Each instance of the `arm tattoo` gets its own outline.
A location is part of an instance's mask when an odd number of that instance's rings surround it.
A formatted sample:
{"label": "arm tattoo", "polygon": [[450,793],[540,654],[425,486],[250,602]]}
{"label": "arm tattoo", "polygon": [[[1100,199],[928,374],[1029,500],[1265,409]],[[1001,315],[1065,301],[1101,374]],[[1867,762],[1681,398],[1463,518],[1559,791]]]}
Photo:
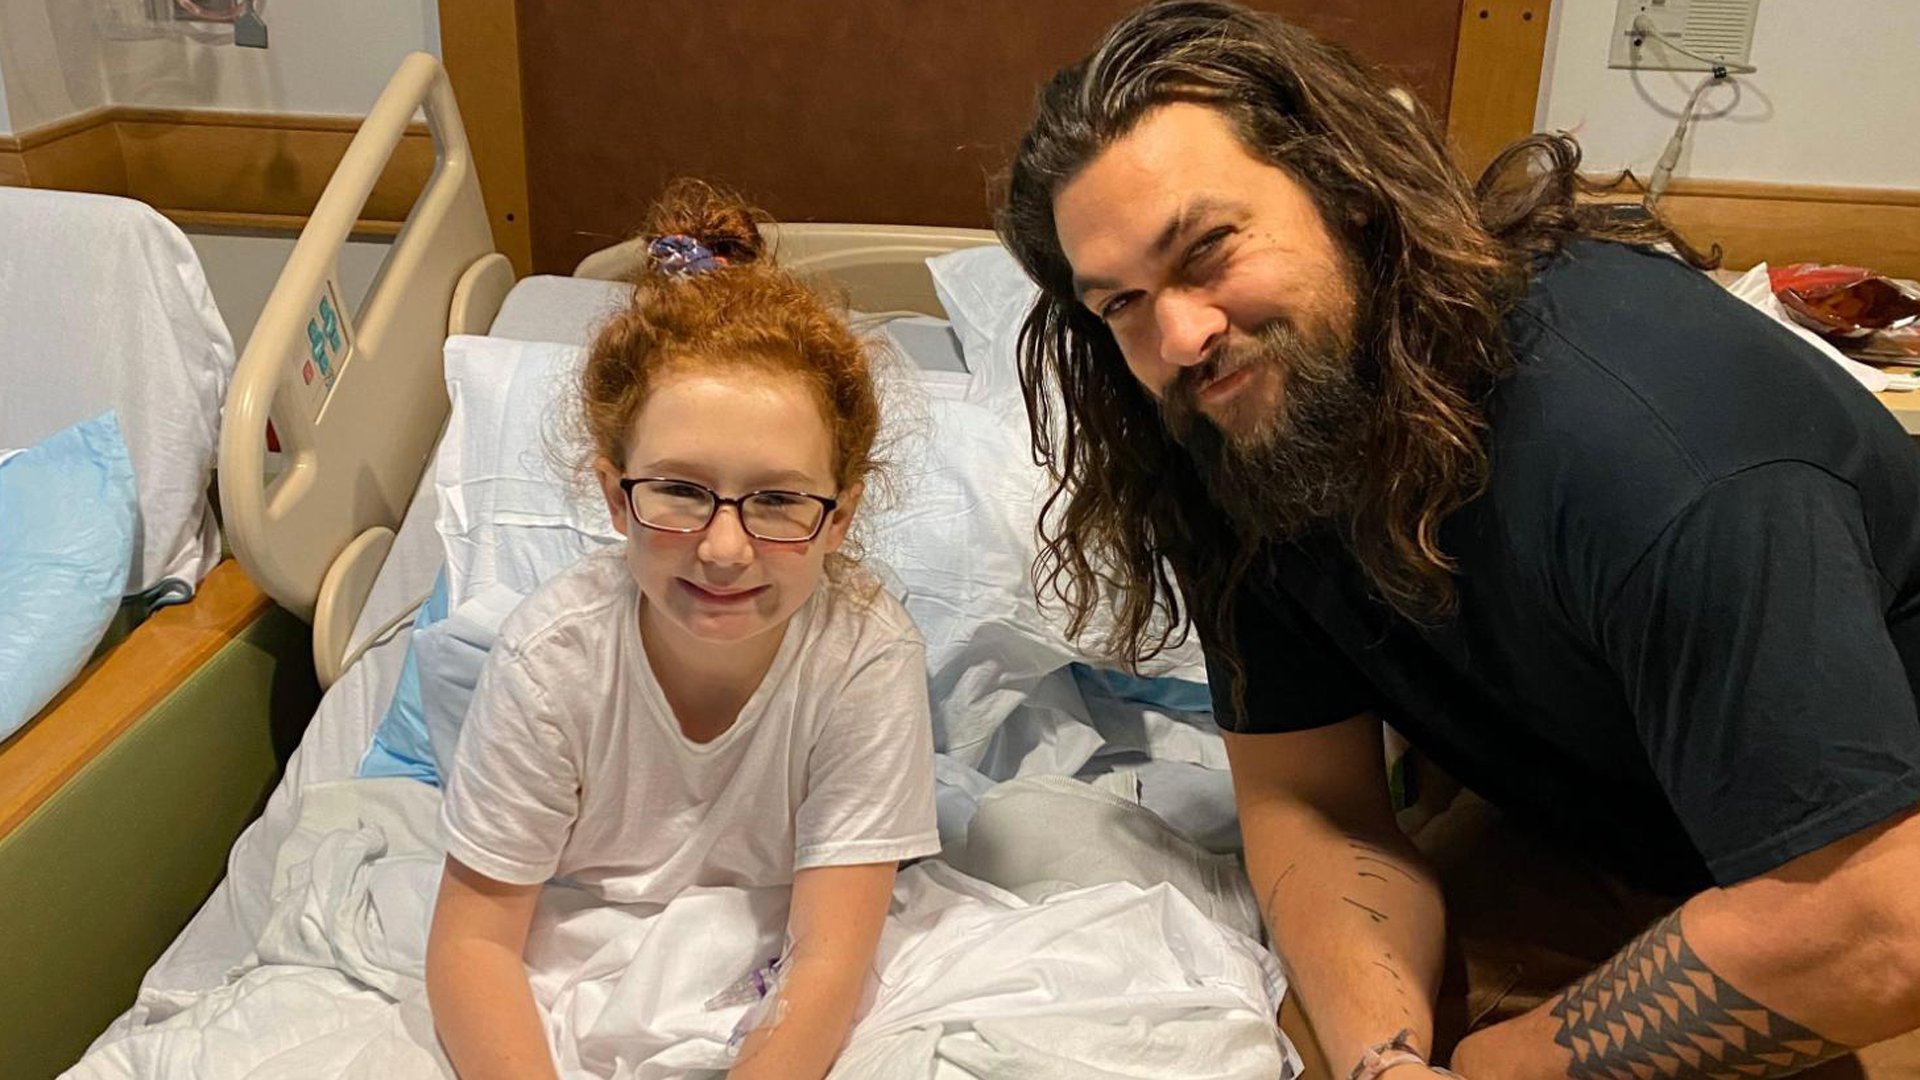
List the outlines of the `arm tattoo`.
{"label": "arm tattoo", "polygon": [[1263,911],[1266,923],[1270,930],[1277,925],[1277,907],[1281,886],[1297,869],[1297,862],[1289,864],[1276,879],[1270,888]]}
{"label": "arm tattoo", "polygon": [[1341,897],[1345,902],[1367,914],[1374,923],[1382,923],[1390,921],[1389,916],[1376,909],[1352,899],[1351,897]]}
{"label": "arm tattoo", "polygon": [[1567,1074],[1573,1080],[1649,1080],[1657,1076],[1689,1080],[1757,1080],[1786,1076],[1847,1052],[1849,1048],[1826,1039],[1752,1000],[1714,973],[1693,951],[1682,935],[1680,914],[1676,910],[1602,966],[1572,986],[1553,1002],[1552,1014],[1561,1025],[1555,1041],[1574,1057]]}

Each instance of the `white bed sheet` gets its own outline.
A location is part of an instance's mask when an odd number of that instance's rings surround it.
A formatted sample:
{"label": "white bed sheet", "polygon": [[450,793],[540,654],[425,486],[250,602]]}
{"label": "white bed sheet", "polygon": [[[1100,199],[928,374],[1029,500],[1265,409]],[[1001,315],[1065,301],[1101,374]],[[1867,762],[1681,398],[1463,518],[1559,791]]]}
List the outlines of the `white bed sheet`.
{"label": "white bed sheet", "polygon": [[[376,629],[419,608],[441,564],[440,544],[433,525],[434,497],[429,466],[373,588],[354,635],[353,649],[366,642],[366,649],[327,692],[262,815],[245,830],[229,854],[227,876],[143,979],[143,988],[157,990],[204,990],[220,985],[228,971],[245,958],[264,925],[270,907],[269,892],[276,853],[300,816],[300,793],[308,784],[352,778],[390,701],[406,655],[412,629],[407,621],[368,640]],[[101,1037],[143,1020],[137,1005]]]}

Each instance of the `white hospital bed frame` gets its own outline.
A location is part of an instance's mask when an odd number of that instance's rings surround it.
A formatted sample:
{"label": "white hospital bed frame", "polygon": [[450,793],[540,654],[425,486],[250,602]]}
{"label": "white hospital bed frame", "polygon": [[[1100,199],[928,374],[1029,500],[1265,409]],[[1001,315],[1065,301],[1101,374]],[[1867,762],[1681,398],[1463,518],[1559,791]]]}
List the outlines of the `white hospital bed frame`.
{"label": "white hospital bed frame", "polygon": [[[442,344],[449,334],[485,334],[515,281],[508,259],[496,252],[464,128],[445,72],[432,56],[416,53],[406,59],[361,126],[301,234],[239,361],[227,401],[218,456],[224,523],[234,554],[252,580],[282,606],[312,623],[315,666],[322,685],[330,685],[350,662],[349,639],[447,417]],[[843,287],[857,310],[944,314],[924,262],[929,256],[996,242],[987,230],[893,225],[803,224],[768,227],[778,258],[793,271],[826,275]],[[352,311],[339,299],[338,260],[357,217],[414,114],[424,109],[435,147],[436,165],[363,302]],[[632,240],[586,257],[574,276],[612,280],[629,276],[644,256],[644,241]],[[265,431],[270,417],[285,455],[285,471],[267,481]],[[307,369],[318,349],[332,358],[332,392],[323,393],[324,375]],[[338,312],[338,350],[325,341],[322,299]]]}

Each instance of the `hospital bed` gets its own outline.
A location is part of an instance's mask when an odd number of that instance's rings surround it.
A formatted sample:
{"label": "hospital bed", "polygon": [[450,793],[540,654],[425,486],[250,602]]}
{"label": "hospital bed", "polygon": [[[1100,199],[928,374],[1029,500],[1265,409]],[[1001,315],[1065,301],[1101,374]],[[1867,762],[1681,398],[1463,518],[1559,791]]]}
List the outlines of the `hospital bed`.
{"label": "hospital bed", "polygon": [[[234,363],[232,345],[184,235],[151,209],[128,200],[64,192],[3,190],[0,290],[1,445],[30,445],[112,406],[138,500],[128,512],[130,558],[85,599],[49,587],[35,603],[106,613],[119,595],[130,593],[97,639],[77,624],[61,658],[35,651],[36,641],[60,637],[27,615],[10,630],[22,670],[0,670],[0,684],[12,687],[5,739],[0,739],[0,973],[0,1075],[42,1075],[73,1054],[132,997],[140,976],[208,895],[224,869],[222,853],[259,810],[314,703],[307,627],[261,594],[232,560],[222,561],[208,483],[221,401]],[[62,560],[87,558],[70,534],[47,534]],[[8,610],[17,612],[34,579],[15,579]],[[83,660],[89,646],[93,657],[63,689],[49,684]],[[153,598],[179,599],[191,597],[147,614]]]}
{"label": "hospital bed", "polygon": [[[326,693],[262,815],[231,848],[226,878],[144,978],[137,1001],[101,1035],[74,1075],[227,1075],[214,1031],[228,996],[252,994],[269,955],[287,960],[286,927],[316,924],[287,905],[318,889],[312,853],[322,826],[386,824],[382,849],[399,851],[406,836],[429,833],[433,790],[412,780],[356,780],[408,663],[422,607],[445,563],[446,510],[438,493],[452,439],[442,357],[459,349],[580,346],[619,301],[640,251],[630,242],[589,257],[571,278],[537,277],[518,282],[492,244],[457,109],[438,63],[421,55],[408,59],[367,118],[299,240],[233,377],[221,439],[219,473],[225,530],[245,575],[282,608],[312,621],[312,664]],[[1165,828],[1139,809],[1135,775],[1115,770],[1093,785],[1046,775],[1000,799],[980,786],[952,792],[981,806],[973,836],[950,850],[976,874],[996,876],[1040,910],[1062,886],[1084,885],[1113,909],[1171,904],[1136,939],[1150,942],[1186,917],[1207,948],[1181,943],[1160,958],[1211,956],[1236,976],[1181,981],[1157,1002],[1199,993],[1207,1017],[1234,1017],[1239,1043],[1208,1028],[1209,1051],[1274,1066],[1291,1053],[1269,1036],[1271,1003],[1285,984],[1257,941],[1258,921],[1234,857],[1182,845],[1176,867],[1156,868],[1169,855]],[[785,266],[832,279],[858,310],[940,324],[945,313],[926,259],[993,244],[986,231],[894,226],[777,226],[773,240]],[[437,150],[437,165],[364,301],[350,312],[340,301],[336,261],[359,209],[409,118],[424,108]],[[1062,718],[1075,676],[1060,668],[1032,708],[1029,762],[1077,745]],[[918,362],[932,407],[965,408],[966,364],[928,358],[900,336],[892,342]],[[401,997],[365,1045],[431,1047],[420,999]],[[294,1013],[226,1035],[228,1057],[295,1035],[310,1013]],[[38,1076],[73,1060],[72,1049],[10,1059],[8,1075]],[[1186,891],[1141,887],[1115,901],[1116,864],[1149,881],[1182,879]],[[1020,835],[1038,825],[1050,832],[1029,848],[984,845],[989,826]],[[337,1019],[366,1004],[366,988],[340,989],[319,1010]],[[284,469],[269,480],[262,434],[270,418],[285,452]],[[1218,735],[1162,722],[1160,731],[1185,747]],[[960,785],[982,783],[978,753],[950,769]],[[934,895],[956,879],[924,867],[914,880]],[[431,882],[400,891],[406,904],[430,904]],[[1126,953],[1105,942],[1084,959],[1110,963]],[[1027,645],[1013,643],[995,661],[1008,673]],[[1180,766],[1221,777],[1219,758]],[[1073,848],[1073,859],[1038,847],[1049,839]],[[1025,554],[1001,558],[1025,582]],[[1020,458],[1023,438],[989,445]],[[1015,894],[982,887],[1010,906]],[[1102,855],[1105,836],[1126,837]],[[935,983],[965,984],[952,972]]]}

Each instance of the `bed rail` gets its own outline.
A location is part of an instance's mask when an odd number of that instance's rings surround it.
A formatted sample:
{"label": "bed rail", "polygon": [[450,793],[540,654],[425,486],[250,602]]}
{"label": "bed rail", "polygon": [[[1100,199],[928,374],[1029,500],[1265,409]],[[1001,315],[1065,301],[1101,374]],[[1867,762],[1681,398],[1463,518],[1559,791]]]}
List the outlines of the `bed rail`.
{"label": "bed rail", "polygon": [[[442,378],[442,345],[448,333],[483,333],[513,282],[510,266],[494,247],[469,144],[446,73],[435,58],[420,52],[407,57],[362,124],[304,228],[240,359],[227,400],[218,456],[223,523],[235,555],[253,581],[279,604],[314,624],[315,659],[324,685],[337,676],[347,639],[446,418],[448,404]],[[377,180],[417,111],[424,110],[435,147],[435,167],[362,304],[351,309],[339,286],[339,256]],[[285,469],[269,482],[264,473],[269,418],[283,450]]]}

